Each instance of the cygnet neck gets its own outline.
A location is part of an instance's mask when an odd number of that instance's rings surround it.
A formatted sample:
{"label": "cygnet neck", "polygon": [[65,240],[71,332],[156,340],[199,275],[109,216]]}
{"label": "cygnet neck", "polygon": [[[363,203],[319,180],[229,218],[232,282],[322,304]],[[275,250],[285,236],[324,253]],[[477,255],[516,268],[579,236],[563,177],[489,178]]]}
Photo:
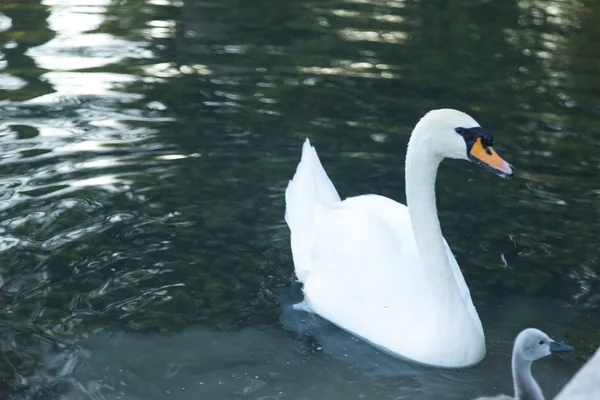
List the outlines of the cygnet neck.
{"label": "cygnet neck", "polygon": [[515,395],[515,400],[544,400],[543,393],[539,385],[532,375],[531,371],[532,361],[523,358],[520,353],[520,350],[515,346],[513,350],[512,359],[512,370]]}

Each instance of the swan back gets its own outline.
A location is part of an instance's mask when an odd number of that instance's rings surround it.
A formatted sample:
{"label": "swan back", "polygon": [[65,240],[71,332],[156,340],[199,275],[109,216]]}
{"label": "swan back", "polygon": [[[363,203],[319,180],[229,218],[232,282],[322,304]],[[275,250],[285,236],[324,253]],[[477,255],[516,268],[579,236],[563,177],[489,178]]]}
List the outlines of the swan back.
{"label": "swan back", "polygon": [[596,399],[600,398],[600,349],[598,349],[592,357],[586,363],[571,379],[553,400],[581,400]]}

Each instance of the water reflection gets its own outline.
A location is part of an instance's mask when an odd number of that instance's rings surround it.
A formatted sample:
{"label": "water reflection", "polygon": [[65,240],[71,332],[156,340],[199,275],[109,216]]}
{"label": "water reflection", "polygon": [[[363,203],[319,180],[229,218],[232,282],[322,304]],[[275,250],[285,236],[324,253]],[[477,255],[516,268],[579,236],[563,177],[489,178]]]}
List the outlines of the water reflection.
{"label": "water reflection", "polygon": [[[0,72],[0,88],[3,92],[3,98],[19,100],[29,98],[37,93],[45,93],[50,90],[49,86],[39,80],[41,71],[25,53],[31,47],[49,41],[54,33],[49,29],[46,20],[48,15],[47,7],[39,5],[39,0],[26,0],[13,4],[7,4],[0,12]],[[34,12],[29,11],[31,7],[37,5]],[[26,12],[26,17],[22,14]]]}
{"label": "water reflection", "polygon": [[94,33],[93,31],[98,29],[103,21],[107,5],[110,4],[110,0],[101,0],[85,2],[73,1],[49,0],[42,3],[51,7],[48,19],[49,29],[58,33],[53,39],[42,45],[30,49],[26,54],[34,59],[39,67],[49,70],[73,70],[100,67],[117,62],[126,57],[134,57],[136,53],[135,44],[115,37],[105,33]]}
{"label": "water reflection", "polygon": [[[14,91],[3,104],[2,139],[3,146],[2,259],[2,274],[7,281],[3,289],[3,354],[7,362],[0,370],[7,389],[27,398],[63,390],[80,357],[71,342],[85,325],[118,313],[122,319],[136,319],[131,307],[142,309],[149,304],[169,301],[167,289],[182,286],[178,284],[153,284],[152,279],[169,271],[165,268],[146,275],[153,263],[133,267],[133,261],[145,253],[145,263],[152,258],[147,255],[164,250],[164,241],[160,247],[146,246],[142,252],[126,244],[144,235],[151,226],[167,223],[171,217],[157,213],[150,220],[148,213],[130,212],[147,199],[141,194],[148,183],[168,176],[173,150],[161,143],[153,142],[158,126],[166,124],[172,119],[163,117],[157,107],[139,108],[133,103],[145,97],[139,93],[126,93],[126,86],[144,80],[135,75],[97,69],[128,59],[153,57],[138,42],[97,31],[105,20],[109,2],[56,1],[32,6],[33,2],[20,2],[5,12],[11,22],[4,35],[5,70],[23,78],[23,87],[10,87]],[[45,41],[32,40],[24,41],[19,33],[24,27],[35,30]],[[112,276],[120,262],[124,267],[125,284],[115,285],[120,275]],[[49,22],[35,25],[35,16]],[[57,35],[47,35],[45,30],[55,31]]]}
{"label": "water reflection", "polygon": [[[568,357],[581,357],[596,343],[591,331],[600,325],[594,313],[598,304],[598,188],[597,101],[594,94],[598,7],[590,2],[483,2],[339,0],[300,2],[165,0],[13,0],[0,10],[0,142],[0,260],[2,316],[2,392],[26,398],[69,392],[73,398],[161,398],[165,395],[272,398],[418,398],[443,389],[448,398],[483,394],[493,387],[509,391],[508,355],[515,332],[532,323],[583,350]],[[306,330],[306,315],[282,329],[280,289],[288,287],[292,271],[282,193],[298,159],[302,138],[310,136],[343,197],[372,191],[403,201],[402,162],[410,128],[426,110],[443,106],[468,110],[495,134],[506,155],[521,171],[519,179],[500,183],[475,167],[447,162],[440,171],[438,199],[444,233],[457,256],[486,329],[490,354],[479,368],[454,374],[413,372],[397,375],[402,368],[322,321]],[[553,359],[539,366],[540,380],[549,395],[556,391],[581,360]],[[205,343],[223,343],[218,349]]]}

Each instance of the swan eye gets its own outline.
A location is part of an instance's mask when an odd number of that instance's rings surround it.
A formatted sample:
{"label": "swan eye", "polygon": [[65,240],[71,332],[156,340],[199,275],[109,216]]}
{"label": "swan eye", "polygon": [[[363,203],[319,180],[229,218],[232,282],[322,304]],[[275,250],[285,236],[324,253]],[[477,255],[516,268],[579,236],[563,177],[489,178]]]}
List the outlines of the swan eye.
{"label": "swan eye", "polygon": [[545,344],[545,341],[544,340],[540,340],[539,343],[541,345]]}
{"label": "swan eye", "polygon": [[492,146],[494,143],[494,139],[491,135],[487,134],[486,135],[482,135],[482,141],[485,146]]}
{"label": "swan eye", "polygon": [[482,143],[485,148],[494,144],[494,139],[492,135],[488,133],[481,127],[467,128],[461,127],[457,127],[454,131],[462,136],[467,140],[474,141],[480,138]]}

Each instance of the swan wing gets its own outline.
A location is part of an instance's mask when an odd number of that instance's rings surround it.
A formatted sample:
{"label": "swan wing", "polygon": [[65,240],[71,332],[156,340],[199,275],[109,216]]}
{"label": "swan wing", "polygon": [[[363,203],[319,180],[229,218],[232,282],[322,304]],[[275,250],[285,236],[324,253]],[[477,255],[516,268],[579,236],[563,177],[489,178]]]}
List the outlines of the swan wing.
{"label": "swan wing", "polygon": [[[396,268],[407,274],[408,265],[414,268],[421,269],[421,262],[418,249],[412,228],[408,207],[402,204],[383,196],[370,194],[346,199],[343,204],[353,209],[367,211],[387,222],[388,226],[393,230],[401,247],[402,253],[397,261],[398,266]],[[446,240],[444,239],[446,253],[457,285],[464,303],[470,315],[476,324],[481,334],[484,333],[482,325],[472,300],[470,292],[458,263]],[[407,280],[416,273],[411,269],[410,276],[405,275]]]}
{"label": "swan wing", "polygon": [[462,298],[466,308],[481,334],[484,335],[483,327],[476,310],[471,297],[470,291],[467,285],[461,270],[446,240],[444,240],[446,251],[453,274],[460,291]]}
{"label": "swan wing", "polygon": [[[443,342],[436,349],[436,338],[440,329],[453,323],[460,325],[459,312],[454,313],[443,305],[434,302],[424,274],[406,206],[384,197],[375,195],[365,195],[347,199],[334,208],[316,207],[314,232],[310,260],[312,271],[304,283],[305,300],[316,313],[340,327],[386,351],[400,357],[440,366],[444,361],[457,358]],[[453,263],[453,270],[464,297],[472,304],[467,286],[453,256],[450,252]]]}
{"label": "swan wing", "polygon": [[[398,331],[405,331],[418,342],[420,335],[416,330],[406,330],[405,321],[420,319],[425,304],[421,302],[416,304],[405,300],[415,297],[425,284],[423,273],[419,268],[409,267],[419,261],[408,247],[400,244],[394,230],[382,219],[366,211],[342,205],[336,209],[319,211],[311,254],[311,272],[304,284],[304,292],[307,301],[318,315],[351,332],[394,353],[403,354],[403,345],[411,342],[405,338],[400,345],[395,343]],[[408,268],[398,268],[399,261]]]}

